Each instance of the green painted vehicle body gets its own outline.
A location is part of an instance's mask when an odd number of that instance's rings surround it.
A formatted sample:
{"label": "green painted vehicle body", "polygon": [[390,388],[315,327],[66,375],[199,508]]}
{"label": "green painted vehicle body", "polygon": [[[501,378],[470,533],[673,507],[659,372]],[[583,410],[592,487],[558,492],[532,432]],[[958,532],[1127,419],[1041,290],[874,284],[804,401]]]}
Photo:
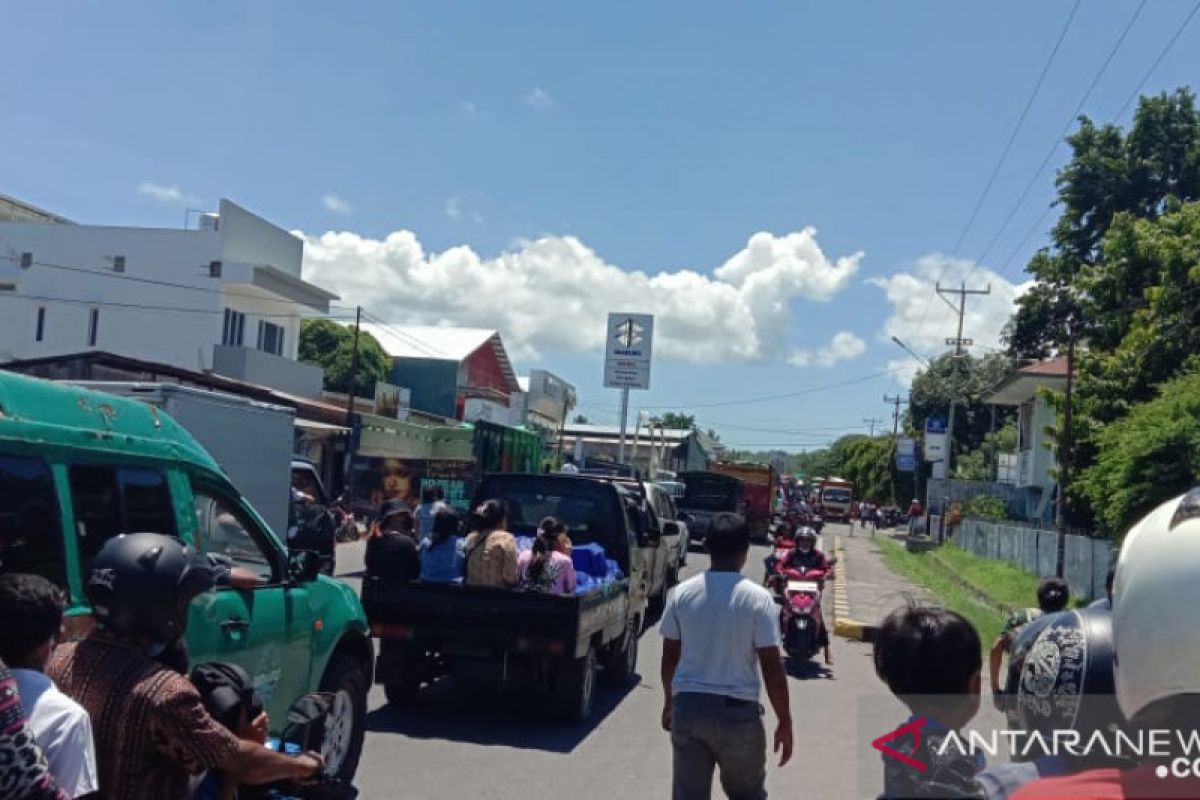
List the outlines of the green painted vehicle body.
{"label": "green painted vehicle body", "polygon": [[[372,652],[365,615],[356,594],[344,584],[324,576],[302,581],[291,578],[287,549],[241,496],[209,454],[175,420],[146,403],[0,371],[0,456],[36,458],[48,465],[58,502],[58,516],[71,616],[91,614],[84,593],[84,570],[70,480],[72,467],[140,468],[163,473],[169,490],[177,535],[194,546],[197,542],[197,511],[193,490],[201,486],[225,499],[249,529],[255,529],[257,543],[274,576],[264,586],[247,591],[226,588],[203,594],[190,607],[187,643],[191,663],[216,659],[234,661],[247,669],[264,695],[274,728],[285,724],[287,707],[300,695],[318,690],[334,652],[347,651],[362,660],[369,676]],[[245,613],[244,627],[236,631],[227,620]]]}

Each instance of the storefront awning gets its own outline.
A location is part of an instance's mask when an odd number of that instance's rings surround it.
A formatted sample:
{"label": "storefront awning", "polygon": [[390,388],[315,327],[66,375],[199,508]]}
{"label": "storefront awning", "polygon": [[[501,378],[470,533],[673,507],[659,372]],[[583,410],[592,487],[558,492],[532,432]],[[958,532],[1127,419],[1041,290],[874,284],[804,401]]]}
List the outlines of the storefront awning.
{"label": "storefront awning", "polygon": [[311,435],[318,436],[350,436],[350,429],[345,427],[306,419],[296,418],[294,423],[297,428],[301,428]]}

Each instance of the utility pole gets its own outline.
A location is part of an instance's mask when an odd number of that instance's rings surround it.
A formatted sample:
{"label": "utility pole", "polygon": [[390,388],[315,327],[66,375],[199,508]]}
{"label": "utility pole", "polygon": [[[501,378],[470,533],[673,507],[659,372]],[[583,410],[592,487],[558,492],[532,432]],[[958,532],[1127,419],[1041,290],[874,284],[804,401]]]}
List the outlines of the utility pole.
{"label": "utility pole", "polygon": [[362,307],[357,305],[354,331],[352,361],[349,379],[346,418],[346,428],[352,428],[354,405],[355,389],[357,385],[359,365],[359,338]]}
{"label": "utility pole", "polygon": [[[968,295],[990,295],[990,284],[983,289],[967,289],[964,281],[958,289],[940,287],[940,281],[935,287],[939,297],[950,306],[958,316],[957,337],[945,340],[947,345],[953,345],[955,349],[954,355],[955,360],[952,371],[952,391],[947,428],[947,443],[945,463],[945,477],[949,478],[951,474],[955,418],[957,401],[954,378],[957,374],[959,363],[964,354],[964,347],[972,345],[972,340],[963,338],[963,333],[966,299]],[[957,305],[946,297],[949,295],[957,295],[959,300]]]}
{"label": "utility pole", "polygon": [[893,414],[893,438],[898,438],[898,428],[901,403],[909,402],[909,398],[902,398],[899,394],[893,397],[885,394],[883,402],[894,405]]}
{"label": "utility pole", "polygon": [[1072,400],[1075,353],[1075,327],[1073,315],[1067,315],[1066,326],[1068,340],[1066,385],[1063,409],[1063,422],[1058,444],[1059,473],[1058,480],[1058,502],[1056,512],[1056,526],[1057,530],[1056,575],[1063,578],[1065,567],[1065,548],[1067,493],[1070,482],[1070,467],[1072,439]]}
{"label": "utility pole", "polygon": [[877,424],[884,422],[884,420],[879,418],[863,418],[863,423],[869,425],[870,436],[873,437],[875,428]]}

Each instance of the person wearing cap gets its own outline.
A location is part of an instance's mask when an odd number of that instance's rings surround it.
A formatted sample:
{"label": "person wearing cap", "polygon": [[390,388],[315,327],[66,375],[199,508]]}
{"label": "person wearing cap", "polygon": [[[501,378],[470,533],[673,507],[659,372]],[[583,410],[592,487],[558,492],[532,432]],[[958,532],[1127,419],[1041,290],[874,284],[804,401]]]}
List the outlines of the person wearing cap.
{"label": "person wearing cap", "polygon": [[1002,697],[1000,676],[1002,663],[1005,655],[1011,651],[1014,640],[1021,628],[1046,614],[1056,613],[1065,609],[1069,601],[1069,587],[1064,579],[1056,577],[1046,577],[1041,580],[1037,589],[1038,608],[1024,608],[1010,614],[1003,630],[992,646],[989,659],[989,674],[993,695],[993,704],[998,710],[1002,710],[1004,701]]}
{"label": "person wearing cap", "polygon": [[321,773],[324,765],[319,755],[285,756],[256,743],[240,740],[211,717],[191,681],[156,659],[185,634],[190,601],[214,587],[214,573],[209,560],[175,538],[152,532],[117,535],[104,543],[93,561],[84,587],[98,625],[84,640],[57,647],[45,671],[65,694],[73,698],[89,713],[94,733],[100,790],[105,800],[162,800],[187,797],[190,777],[211,769],[236,776],[239,783],[257,785],[286,779],[303,781]]}
{"label": "person wearing cap", "polygon": [[1128,798],[1200,798],[1200,778],[1192,771],[1197,754],[1186,750],[1200,723],[1200,629],[1196,624],[1196,610],[1200,603],[1200,487],[1158,506],[1127,533],[1117,561],[1112,596],[1112,625],[1115,696],[1132,732],[1160,739],[1160,748],[1148,748],[1136,768],[1125,770],[1106,768],[1089,770],[1067,777],[1042,779],[1026,785],[1013,796],[1013,800],[1046,800],[1050,798],[1097,798],[1101,800],[1124,800]]}
{"label": "person wearing cap", "polygon": [[416,580],[420,577],[421,565],[418,546],[414,530],[414,516],[408,505],[402,500],[394,499],[385,502],[380,509],[378,526],[367,543],[364,561],[368,575],[390,583],[404,583]]}

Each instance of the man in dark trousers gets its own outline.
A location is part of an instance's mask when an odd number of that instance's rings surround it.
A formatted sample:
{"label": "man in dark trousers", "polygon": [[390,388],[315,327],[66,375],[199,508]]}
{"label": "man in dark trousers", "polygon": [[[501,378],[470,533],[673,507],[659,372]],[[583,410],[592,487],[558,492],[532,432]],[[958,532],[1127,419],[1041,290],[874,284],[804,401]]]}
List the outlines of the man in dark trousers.
{"label": "man in dark trousers", "polygon": [[715,767],[719,767],[722,787],[730,800],[760,800],[765,797],[766,740],[762,717],[759,670],[778,722],[773,739],[782,767],[791,758],[793,735],[786,678],[781,655],[777,607],[769,591],[742,576],[750,545],[749,529],[742,515],[718,514],[706,541],[711,560],[711,569],[676,586],[667,602],[660,628],[664,640],[661,673],[665,696],[662,724],[671,734],[673,749],[673,800],[709,800]]}

